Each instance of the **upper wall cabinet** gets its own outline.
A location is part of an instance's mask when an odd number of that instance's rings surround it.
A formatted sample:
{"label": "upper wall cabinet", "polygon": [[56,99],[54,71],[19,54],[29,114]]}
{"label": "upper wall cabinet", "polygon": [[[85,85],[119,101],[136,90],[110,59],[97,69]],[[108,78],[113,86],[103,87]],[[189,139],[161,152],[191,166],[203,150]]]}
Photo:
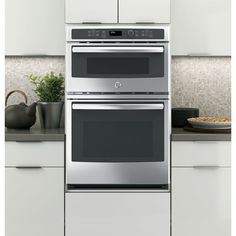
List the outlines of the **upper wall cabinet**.
{"label": "upper wall cabinet", "polygon": [[65,1],[66,15],[66,23],[91,23],[95,22],[104,23],[117,23],[117,0],[67,0]]}
{"label": "upper wall cabinet", "polygon": [[171,2],[171,35],[172,55],[177,55],[222,56],[229,56],[231,53],[230,41],[231,35],[231,27],[230,23],[231,19],[231,0],[175,0]]}
{"label": "upper wall cabinet", "polygon": [[6,25],[5,37],[6,45],[6,55],[64,55],[65,34],[64,31],[64,0],[7,0],[5,4],[6,9],[5,13]]}
{"label": "upper wall cabinet", "polygon": [[119,0],[119,23],[138,23],[136,22],[145,23],[150,23],[148,22],[157,23],[170,23],[170,0]]}

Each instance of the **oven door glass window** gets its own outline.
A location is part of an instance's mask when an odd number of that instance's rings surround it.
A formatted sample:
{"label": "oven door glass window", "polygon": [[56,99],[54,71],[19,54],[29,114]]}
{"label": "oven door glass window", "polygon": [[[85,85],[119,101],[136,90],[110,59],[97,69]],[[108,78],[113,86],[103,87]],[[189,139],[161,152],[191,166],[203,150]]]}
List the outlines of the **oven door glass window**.
{"label": "oven door glass window", "polygon": [[75,162],[160,162],[164,161],[164,110],[95,110],[97,109],[89,110],[72,109],[72,161]]}
{"label": "oven door glass window", "polygon": [[164,77],[164,53],[150,53],[152,52],[144,53],[106,53],[102,52],[96,53],[76,53],[72,52],[72,77],[79,78],[145,78],[160,77]]}

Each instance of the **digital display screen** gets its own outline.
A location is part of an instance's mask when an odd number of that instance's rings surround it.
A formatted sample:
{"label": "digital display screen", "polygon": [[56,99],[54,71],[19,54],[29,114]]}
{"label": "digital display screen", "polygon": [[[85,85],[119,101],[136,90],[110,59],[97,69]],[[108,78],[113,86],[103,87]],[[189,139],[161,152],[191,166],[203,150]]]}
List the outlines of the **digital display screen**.
{"label": "digital display screen", "polygon": [[122,36],[122,31],[109,31],[109,36]]}

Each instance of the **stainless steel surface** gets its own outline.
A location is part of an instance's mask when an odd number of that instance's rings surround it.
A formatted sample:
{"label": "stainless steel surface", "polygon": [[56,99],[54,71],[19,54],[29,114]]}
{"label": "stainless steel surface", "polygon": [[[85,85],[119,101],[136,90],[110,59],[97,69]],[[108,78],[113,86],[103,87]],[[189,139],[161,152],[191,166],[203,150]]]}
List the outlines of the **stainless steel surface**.
{"label": "stainless steel surface", "polygon": [[162,53],[164,52],[164,48],[162,47],[120,47],[122,46],[116,47],[84,47],[80,46],[82,47],[74,47],[72,48],[72,52],[77,53],[92,53],[97,52],[114,53],[121,53],[125,52],[134,53],[145,52]]}
{"label": "stainless steel surface", "polygon": [[136,188],[128,189],[101,189],[70,189],[66,188],[65,191],[68,193],[166,193],[170,192],[170,187],[169,185],[168,189],[134,189]]}
{"label": "stainless steel surface", "polygon": [[162,110],[164,109],[164,105],[162,104],[122,104],[117,103],[113,104],[74,104],[72,105],[72,109],[83,110]]}
{"label": "stainless steel surface", "polygon": [[[66,93],[69,94],[75,92],[109,92],[113,93],[132,92],[156,92],[163,93],[163,92],[170,93],[170,65],[169,26],[166,24],[161,25],[155,24],[93,24],[90,25],[76,24],[66,26],[67,41],[66,46]],[[158,53],[164,53],[164,76],[155,78],[152,77],[148,78],[94,78],[81,78],[72,77],[72,52],[77,53],[90,53],[94,52],[109,53]],[[117,38],[109,39],[72,39],[71,33],[72,29],[110,29],[108,28],[115,29],[123,28],[122,29],[164,29],[164,39],[115,39]]]}
{"label": "stainless steel surface", "polygon": [[[121,29],[119,28],[126,29],[131,29],[129,28],[136,29],[141,29],[139,28],[146,29],[164,29],[165,33],[164,34],[164,39],[161,39],[158,41],[165,42],[169,41],[169,24],[123,24],[67,24],[66,27],[66,41],[70,42],[79,41],[75,39],[72,39],[71,30],[74,29],[110,29],[108,28],[117,29]],[[133,39],[119,39],[118,41],[133,41]],[[95,39],[90,39],[90,41],[94,42],[95,41],[99,41]],[[101,40],[104,41],[111,41],[107,39],[106,39]],[[139,41],[143,42],[143,39],[136,40]],[[157,40],[149,39],[149,41],[155,41]],[[80,40],[83,41],[87,41],[87,39],[83,39],[85,40]],[[113,41],[117,41],[118,40],[114,39]]]}
{"label": "stainless steel surface", "polygon": [[[128,184],[170,184],[170,105],[168,100],[156,100],[157,103],[163,102],[164,106],[164,121],[165,119],[164,128],[164,162],[154,162],[114,163],[102,163],[80,162],[72,162],[71,158],[72,156],[71,144],[72,136],[72,126],[71,122],[72,114],[72,103],[79,103],[83,106],[84,100],[67,100],[66,108],[67,108],[66,115],[67,113],[66,120],[66,158],[66,184]],[[106,102],[109,107],[109,101],[112,102],[112,106],[117,100],[110,100]],[[139,102],[147,102],[147,100],[139,100]],[[94,100],[95,103],[101,101],[98,98],[98,101]],[[146,104],[147,106],[156,104]],[[130,99],[125,102],[129,103]],[[96,105],[100,106],[100,104],[94,104]]]}
{"label": "stainless steel surface", "polygon": [[162,93],[153,95],[149,94],[117,94],[119,93],[113,94],[100,94],[94,93],[96,94],[90,93],[83,93],[78,92],[73,93],[69,93],[67,96],[67,100],[80,100],[85,102],[86,103],[92,100],[96,103],[97,102],[115,101],[114,100],[122,102],[126,100],[130,101],[131,102],[142,102],[147,101],[154,102],[158,100],[162,101],[163,100],[169,100],[169,93]]}
{"label": "stainless steel surface", "polygon": [[63,102],[48,103],[46,102],[39,102],[38,105],[39,116],[40,120],[41,128],[46,129],[55,129],[60,127],[61,115],[62,114]]}
{"label": "stainless steel surface", "polygon": [[[66,100],[66,168],[66,184],[69,185],[94,185],[98,184],[111,185],[115,184],[120,185],[126,184],[133,185],[170,185],[170,126],[171,122],[170,113],[170,64],[169,25],[145,24],[103,24],[83,25],[67,25],[66,28]],[[72,109],[90,110],[163,110],[164,116],[164,162],[72,162]],[[144,53],[152,59],[153,65],[164,63],[163,67],[164,73],[159,73],[151,71],[145,74],[149,79],[142,75],[137,74],[130,78],[106,78],[93,78],[84,73],[84,77],[72,77],[72,56],[74,56],[79,60],[77,53],[99,53],[99,58],[104,53],[122,53],[127,56],[125,53]],[[160,39],[148,38],[143,39],[127,38],[123,39],[115,38],[103,39],[99,38],[81,39],[72,39],[72,29],[110,29],[164,29],[164,38]],[[131,191],[141,192],[146,190],[135,189]],[[86,61],[82,66],[86,66]],[[81,191],[90,191],[86,189]],[[150,192],[155,191],[149,189]],[[159,54],[153,56],[152,54]],[[107,189],[102,191],[108,191]]]}
{"label": "stainless steel surface", "polygon": [[[157,78],[96,78],[75,78],[71,76],[72,72],[72,67],[71,69],[72,61],[71,53],[73,47],[81,47],[81,44],[77,42],[71,43],[72,42],[66,44],[66,93],[77,92],[111,92],[115,93],[130,92],[157,92],[164,93],[162,92],[170,93],[170,71],[169,73],[170,62],[169,43],[156,43],[152,48],[159,47],[164,48],[164,76]],[[147,44],[146,47],[147,49],[152,50],[150,45]],[[91,44],[82,46],[87,48],[89,46],[92,48]],[[118,82],[122,85],[117,88],[116,84]],[[115,44],[118,50],[121,45]],[[133,43],[134,49],[136,47]],[[154,53],[159,53],[158,51]],[[114,43],[112,44],[114,47]]]}

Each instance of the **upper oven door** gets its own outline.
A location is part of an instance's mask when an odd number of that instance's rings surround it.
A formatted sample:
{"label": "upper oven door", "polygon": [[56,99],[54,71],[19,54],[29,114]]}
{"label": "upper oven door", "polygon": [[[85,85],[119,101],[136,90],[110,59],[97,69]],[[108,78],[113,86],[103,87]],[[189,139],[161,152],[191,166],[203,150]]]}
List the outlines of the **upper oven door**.
{"label": "upper oven door", "polygon": [[168,182],[168,122],[168,103],[164,101],[159,103],[139,103],[131,102],[127,103],[123,102],[109,103],[85,103],[71,102],[71,111],[68,118],[67,141],[67,183],[72,184],[167,184]]}
{"label": "upper oven door", "polygon": [[125,44],[117,43],[117,44],[86,46],[79,44],[72,44],[68,46],[68,54],[69,58],[67,58],[68,63],[67,68],[67,92],[168,92],[168,44],[163,43],[155,44]]}

